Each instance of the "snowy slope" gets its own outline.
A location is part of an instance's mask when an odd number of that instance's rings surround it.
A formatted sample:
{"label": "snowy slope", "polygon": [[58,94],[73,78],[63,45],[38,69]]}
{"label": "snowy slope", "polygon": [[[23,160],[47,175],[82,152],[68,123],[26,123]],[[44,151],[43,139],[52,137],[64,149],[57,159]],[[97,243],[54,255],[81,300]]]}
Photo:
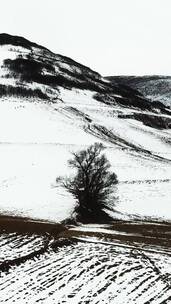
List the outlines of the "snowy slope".
{"label": "snowy slope", "polygon": [[[42,47],[25,40],[4,34],[0,36],[0,58],[1,62],[0,77],[0,96],[0,205],[1,212],[20,215],[25,215],[38,218],[60,221],[69,216],[75,206],[75,202],[71,195],[56,185],[56,176],[73,174],[68,167],[67,162],[73,152],[100,140],[106,147],[105,152],[112,165],[112,169],[119,177],[119,185],[114,189],[115,197],[111,203],[114,211],[113,216],[152,216],[160,218],[171,219],[171,210],[169,206],[169,201],[171,185],[171,150],[170,111],[163,106],[151,106],[151,103],[131,90],[113,86],[106,81],[97,73],[66,57],[56,55]],[[22,89],[34,91],[25,95]],[[10,87],[17,88],[16,92]],[[161,120],[159,126],[157,120]],[[29,80],[25,77],[29,75]],[[52,77],[47,79],[47,75]],[[38,89],[39,93],[34,92]]]}
{"label": "snowy slope", "polygon": [[[30,103],[31,102],[9,99],[0,101],[0,136],[1,140],[0,159],[1,164],[0,181],[0,207],[3,212],[7,212],[60,221],[69,215],[75,204],[72,197],[65,191],[56,186],[55,180],[57,176],[71,174],[66,161],[71,157],[70,152],[76,151],[97,141],[101,141],[107,146],[106,153],[112,165],[112,169],[117,173],[120,182],[115,190],[116,196],[117,210],[125,213],[171,218],[169,211],[170,186],[171,180],[170,146],[167,142],[170,137],[170,130],[159,131],[146,126],[136,121],[119,119],[117,117],[118,108],[111,111],[111,106],[104,105],[97,101],[92,99],[91,92],[85,92],[61,90],[61,97],[63,101],[58,104]],[[100,125],[112,132],[114,140],[97,131],[96,127]],[[133,142],[135,148],[131,147]],[[162,205],[159,203],[162,198]],[[120,138],[124,139],[123,143]]]}

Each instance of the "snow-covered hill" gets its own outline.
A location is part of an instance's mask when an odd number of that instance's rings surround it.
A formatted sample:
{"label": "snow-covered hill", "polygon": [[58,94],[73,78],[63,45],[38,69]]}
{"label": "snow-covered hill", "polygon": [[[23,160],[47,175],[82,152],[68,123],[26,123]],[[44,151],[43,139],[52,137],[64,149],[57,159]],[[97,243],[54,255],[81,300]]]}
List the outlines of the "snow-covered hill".
{"label": "snow-covered hill", "polygon": [[105,78],[117,84],[119,84],[126,85],[141,92],[145,97],[151,99],[152,101],[156,101],[161,102],[170,107],[171,107],[171,76],[153,75],[155,76],[113,76]]}
{"label": "snow-covered hill", "polygon": [[0,59],[1,63],[0,76],[0,176],[0,212],[60,221],[69,216],[73,209],[75,204],[74,200],[63,188],[57,187],[55,181],[57,176],[71,174],[66,161],[71,157],[70,152],[78,150],[100,140],[106,147],[106,154],[112,165],[112,169],[118,175],[119,183],[115,190],[115,197],[113,201],[113,217],[138,216],[151,216],[160,218],[171,219],[170,199],[171,183],[171,113],[169,109],[160,103],[153,103],[145,98],[136,91],[119,85],[113,85],[98,74],[90,69],[66,57],[52,53],[43,47],[22,38],[1,34],[0,39]]}

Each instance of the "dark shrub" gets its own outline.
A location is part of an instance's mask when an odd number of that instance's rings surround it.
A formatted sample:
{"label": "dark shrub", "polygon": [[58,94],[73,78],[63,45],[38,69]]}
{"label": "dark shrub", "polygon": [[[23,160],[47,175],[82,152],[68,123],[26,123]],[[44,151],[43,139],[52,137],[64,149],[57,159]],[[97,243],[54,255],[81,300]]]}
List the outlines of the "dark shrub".
{"label": "dark shrub", "polygon": [[58,178],[56,182],[59,182],[75,197],[78,204],[76,208],[77,215],[77,219],[83,222],[106,222],[111,218],[102,210],[108,206],[106,204],[110,194],[114,191],[114,185],[118,182],[116,174],[109,171],[110,167],[110,164],[105,155],[101,153],[104,148],[102,144],[96,143],[88,148],[77,153],[73,153],[73,159],[69,160],[69,164],[72,168],[76,169],[76,175],[72,178],[62,179]]}
{"label": "dark shrub", "polygon": [[48,96],[45,94],[39,89],[35,89],[33,90],[29,88],[26,88],[18,86],[12,87],[14,86],[6,85],[0,85],[0,97],[5,96],[15,96],[26,97],[28,98],[33,97],[43,99],[48,99]]}
{"label": "dark shrub", "polygon": [[[59,74],[55,73],[55,69],[53,65],[47,62],[43,61],[38,61],[31,57],[31,54],[27,59],[21,58],[17,58],[13,60],[9,59],[4,60],[4,66],[8,68],[12,72],[12,76],[17,77],[24,81],[29,82],[35,82],[51,86],[60,86],[71,89],[73,88],[89,90],[104,93],[106,92],[106,84],[99,79],[94,80],[92,75],[86,74],[73,73],[64,68],[60,68],[61,72],[66,73],[66,75]],[[52,75],[45,74],[42,72],[45,70]],[[111,87],[108,87],[107,90],[112,90]]]}

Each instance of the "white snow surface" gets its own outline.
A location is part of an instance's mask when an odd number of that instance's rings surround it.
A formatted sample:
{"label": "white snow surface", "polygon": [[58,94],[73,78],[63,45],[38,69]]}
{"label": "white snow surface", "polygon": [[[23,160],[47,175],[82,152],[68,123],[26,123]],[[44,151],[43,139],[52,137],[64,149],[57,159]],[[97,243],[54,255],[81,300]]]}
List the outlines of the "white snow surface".
{"label": "white snow surface", "polygon": [[[167,160],[171,158],[171,148],[169,142],[171,135],[170,131],[161,131],[148,127],[137,121],[129,119],[118,119],[118,112],[129,113],[134,110],[102,104],[93,98],[93,92],[87,91],[60,89],[60,99],[56,103],[31,101],[13,98],[0,98],[0,209],[2,213],[21,215],[50,220],[61,221],[71,214],[76,203],[73,198],[67,191],[56,185],[56,177],[69,175],[73,173],[66,163],[71,156],[71,152],[80,150],[95,142],[100,141],[106,146],[105,152],[112,166],[111,170],[118,175],[119,183],[114,190],[115,196],[111,202],[114,218],[118,214],[136,216],[151,216],[160,218],[171,219],[170,197],[171,193],[171,162]],[[101,136],[97,136],[93,131],[96,125],[103,126],[117,137],[125,140],[126,144],[117,140],[111,142]],[[137,152],[126,145],[132,143],[139,148],[150,150],[152,155]],[[162,157],[162,159],[154,158],[153,154]],[[86,117],[92,120],[87,121]]]}

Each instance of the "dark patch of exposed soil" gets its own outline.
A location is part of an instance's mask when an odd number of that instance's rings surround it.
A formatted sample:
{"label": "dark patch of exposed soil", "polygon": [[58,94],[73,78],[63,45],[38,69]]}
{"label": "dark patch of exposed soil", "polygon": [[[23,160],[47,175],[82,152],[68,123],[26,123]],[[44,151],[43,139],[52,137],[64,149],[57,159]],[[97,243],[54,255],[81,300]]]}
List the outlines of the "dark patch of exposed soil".
{"label": "dark patch of exposed soil", "polygon": [[65,226],[62,225],[62,224],[47,222],[34,220],[26,218],[10,216],[0,216],[0,232],[5,232],[10,233],[14,232],[21,233],[25,233],[34,234],[32,233],[39,234],[43,234],[48,233],[55,236],[62,231],[66,230]]}

